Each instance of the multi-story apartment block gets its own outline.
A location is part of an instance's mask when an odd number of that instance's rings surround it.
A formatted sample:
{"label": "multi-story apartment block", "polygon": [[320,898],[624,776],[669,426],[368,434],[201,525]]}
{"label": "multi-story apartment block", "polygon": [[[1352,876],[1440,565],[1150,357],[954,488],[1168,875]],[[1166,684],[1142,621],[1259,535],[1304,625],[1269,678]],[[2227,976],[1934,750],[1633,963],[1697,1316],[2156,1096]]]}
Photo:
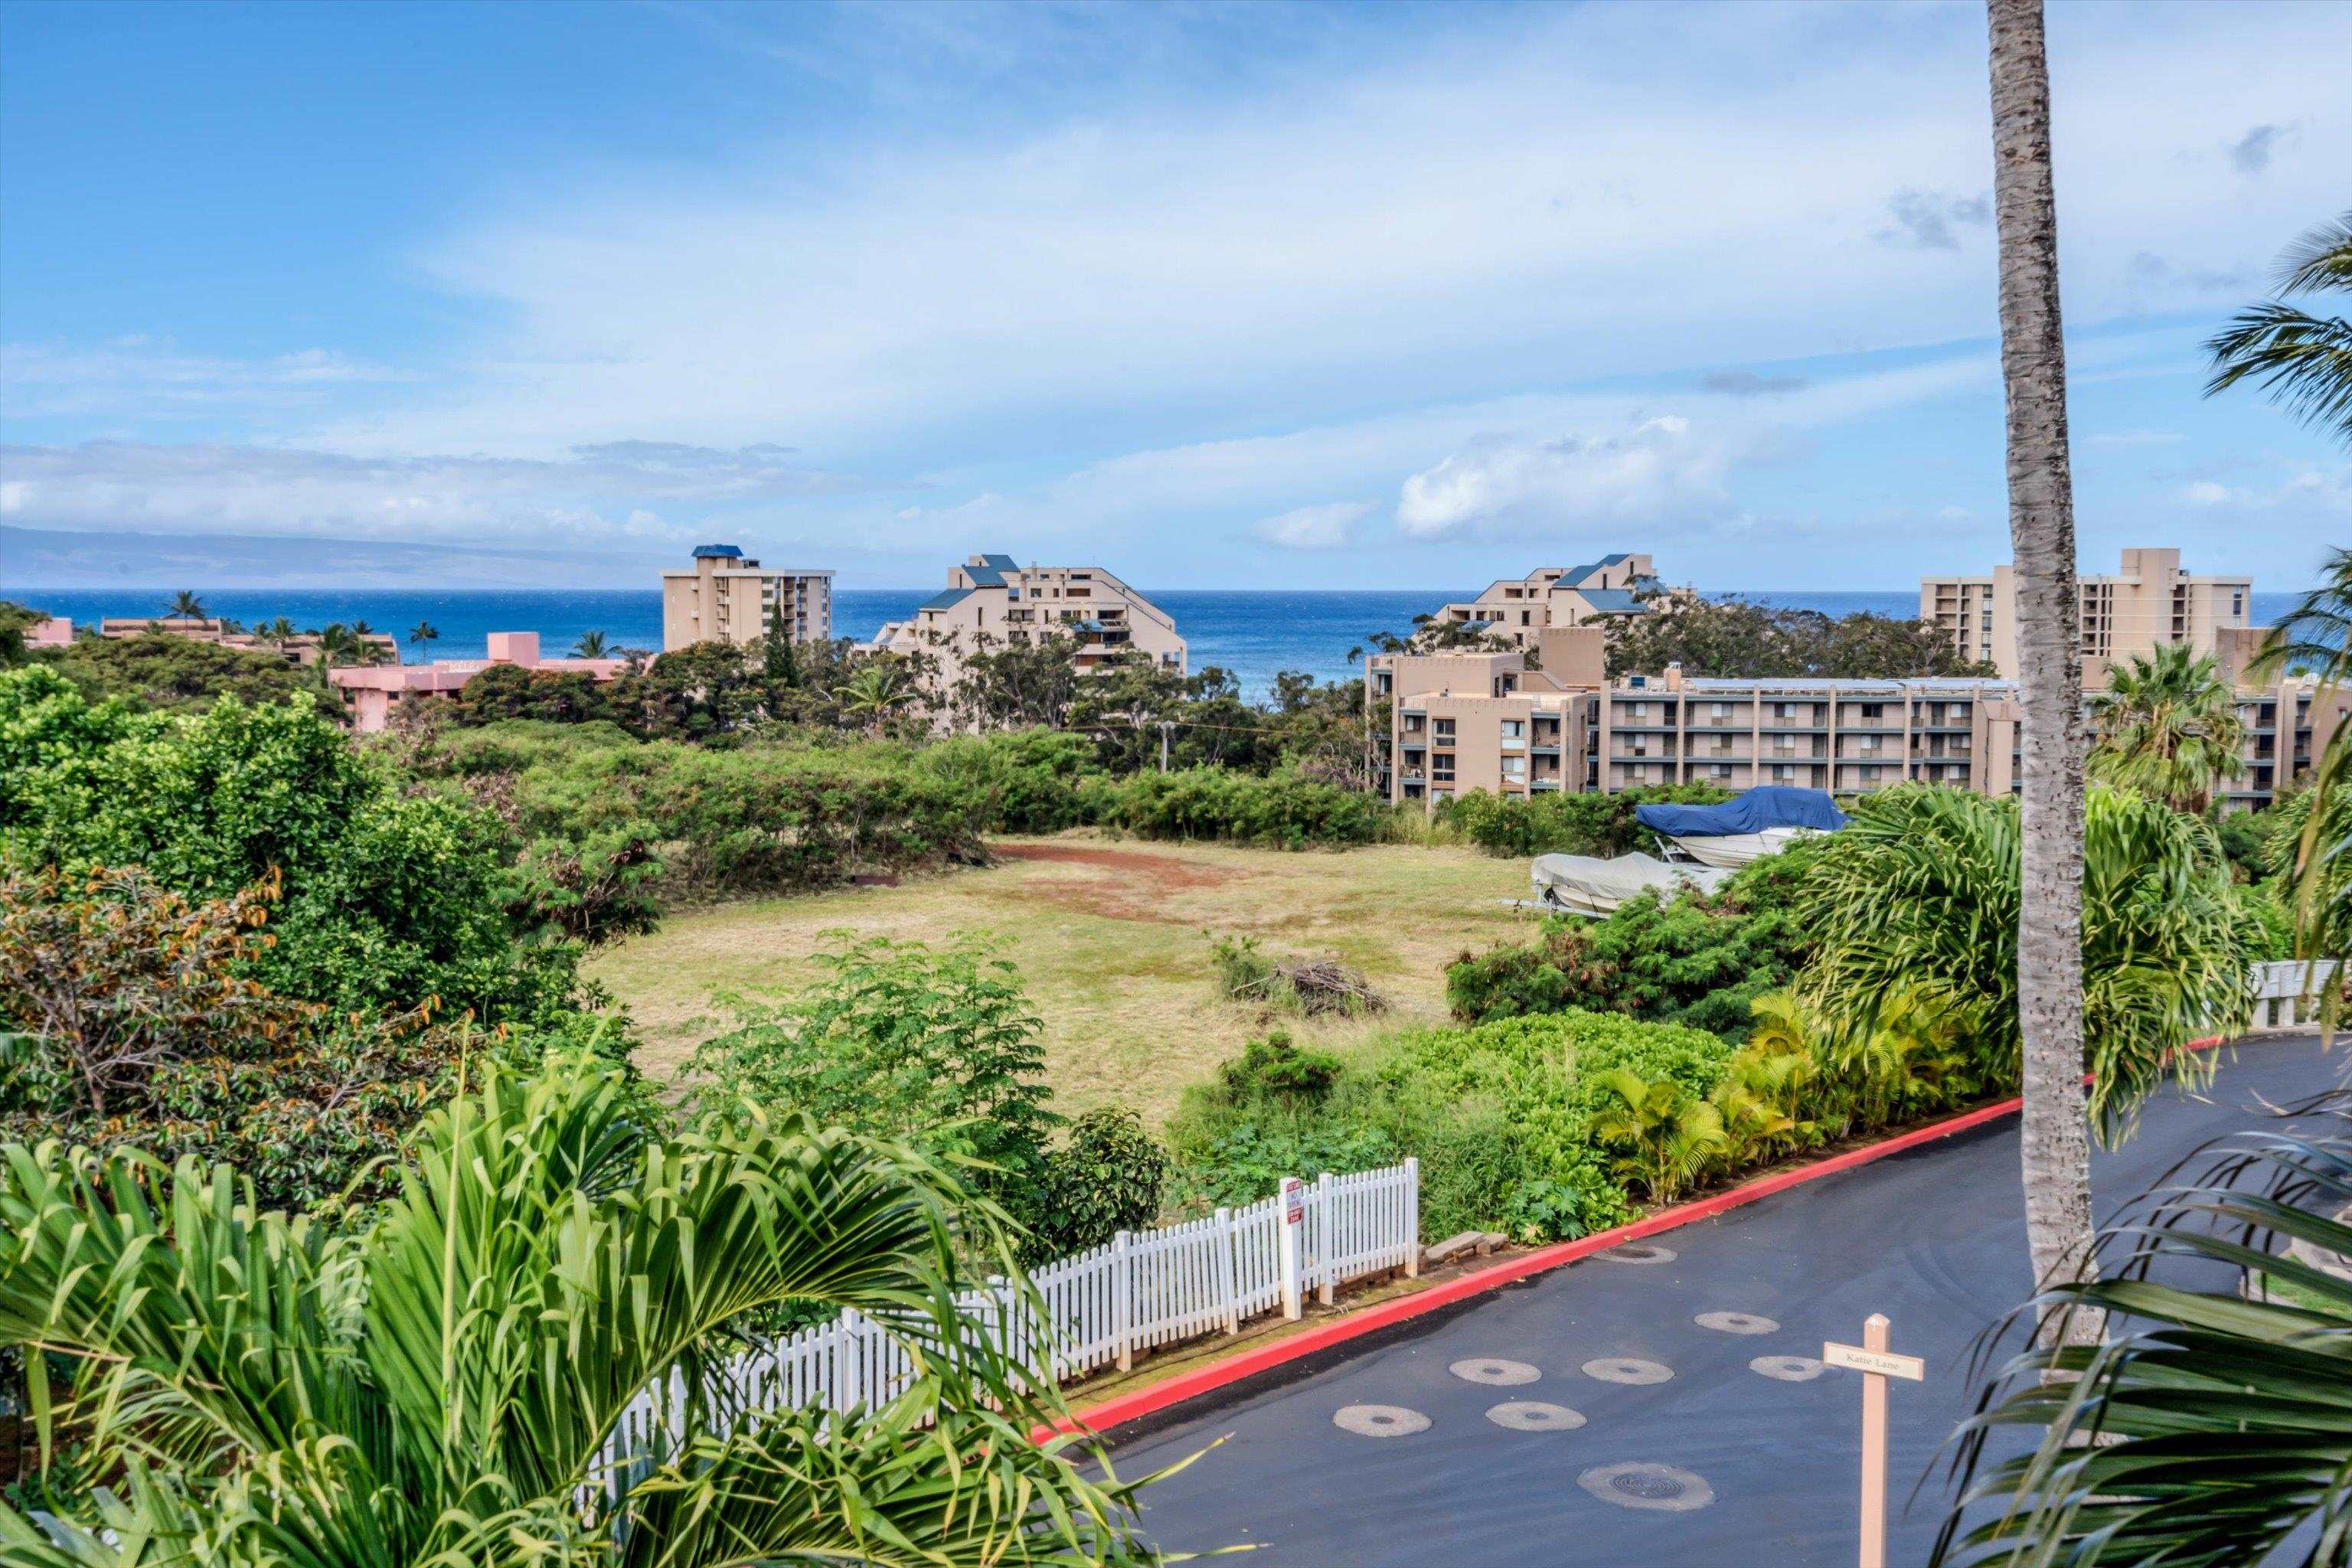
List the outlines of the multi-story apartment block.
{"label": "multi-story apartment block", "polygon": [[1169,615],[1102,567],[1022,567],[1007,554],[975,554],[949,572],[947,589],[919,605],[911,617],[884,626],[871,645],[874,651],[929,655],[939,661],[941,687],[952,687],[964,658],[990,647],[1033,646],[1056,635],[1075,641],[1078,668],[1087,670],[1133,653],[1180,674],[1186,669],[1187,647]]}
{"label": "multi-story apartment block", "polygon": [[1850,794],[1916,780],[1990,793],[2012,788],[2015,774],[2015,691],[2007,682],[1937,679],[1873,680],[1685,679],[1678,669],[1570,690],[1529,689],[1512,653],[1465,656],[1488,660],[1484,691],[1467,675],[1425,682],[1432,671],[1409,667],[1397,672],[1387,786],[1391,800],[1434,804],[1477,788],[1504,795],[1553,790],[1598,793],[1696,783],[1737,791],[1760,784],[1792,785]]}
{"label": "multi-story apartment block", "polygon": [[1444,604],[1433,618],[1437,625],[1488,636],[1520,647],[1534,636],[1547,630],[1575,627],[1605,616],[1643,613],[1646,607],[1636,595],[1656,587],[1652,558],[1646,554],[1614,553],[1592,563],[1567,568],[1541,568],[1524,578],[1496,580],[1471,601]]}
{"label": "multi-story apartment block", "polygon": [[2241,688],[2236,706],[2248,735],[2242,757],[2246,772],[2223,785],[2221,797],[2226,809],[2256,808],[2274,804],[2280,794],[2307,781],[2315,763],[2341,729],[2352,721],[2352,690],[2325,686],[2310,676],[2288,676],[2264,688]]}
{"label": "multi-story apartment block", "polygon": [[769,570],[732,544],[708,544],[694,549],[692,569],[662,573],[664,649],[676,649],[701,642],[751,643],[767,634],[772,615],[779,609],[794,641],[830,641],[832,637],[831,570]]}
{"label": "multi-story apartment block", "polygon": [[[2177,549],[2125,549],[2119,574],[2079,578],[2082,647],[2086,687],[2101,687],[2115,663],[2168,643],[2185,643],[2202,654],[2217,653],[2228,630],[2251,626],[2252,580],[2239,575],[2192,575],[2181,569]],[[1945,631],[1962,658],[1992,664],[2004,679],[2017,679],[2014,567],[2004,563],[1989,575],[1922,578],[1919,617]]]}

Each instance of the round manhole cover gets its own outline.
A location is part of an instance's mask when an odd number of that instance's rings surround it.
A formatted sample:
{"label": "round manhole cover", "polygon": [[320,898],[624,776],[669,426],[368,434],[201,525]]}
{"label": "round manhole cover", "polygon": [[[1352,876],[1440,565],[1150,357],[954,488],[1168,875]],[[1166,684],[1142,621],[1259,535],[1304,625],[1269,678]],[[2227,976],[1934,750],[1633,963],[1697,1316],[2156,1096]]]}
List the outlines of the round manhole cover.
{"label": "round manhole cover", "polygon": [[1704,1479],[1686,1470],[1657,1463],[1630,1462],[1588,1469],[1579,1477],[1579,1485],[1600,1500],[1627,1508],[1678,1511],[1706,1507],[1715,1500],[1711,1488]]}
{"label": "round manhole cover", "polygon": [[1596,1358],[1582,1364],[1581,1370],[1585,1374],[1601,1381],[1626,1384],[1652,1384],[1670,1380],[1675,1375],[1670,1367],[1657,1362],[1630,1357]]}
{"label": "round manhole cover", "polygon": [[1675,1261],[1678,1254],[1664,1246],[1642,1243],[1628,1243],[1604,1249],[1592,1255],[1599,1259],[1627,1264],[1662,1264]]}
{"label": "round manhole cover", "polygon": [[1488,1420],[1506,1428],[1527,1431],[1567,1431],[1584,1426],[1586,1419],[1580,1413],[1565,1406],[1541,1402],[1516,1401],[1496,1405],[1486,1413]]}
{"label": "round manhole cover", "polygon": [[1819,1360],[1803,1356],[1782,1355],[1758,1357],[1748,1363],[1751,1370],[1769,1378],[1790,1382],[1811,1381],[1822,1375],[1825,1365]]}
{"label": "round manhole cover", "polygon": [[1427,1415],[1405,1407],[1382,1405],[1354,1405],[1340,1408],[1332,1417],[1336,1426],[1358,1435],[1374,1437],[1394,1437],[1421,1432],[1429,1428],[1431,1421]]}
{"label": "round manhole cover", "polygon": [[1770,1333],[1778,1331],[1780,1325],[1775,1321],[1760,1315],[1734,1311],[1711,1311],[1696,1315],[1693,1321],[1699,1326],[1726,1333],[1749,1335]]}
{"label": "round manhole cover", "polygon": [[1450,1363],[1449,1371],[1456,1377],[1477,1384],[1508,1386],[1532,1383],[1541,1376],[1540,1369],[1524,1362],[1496,1358],[1469,1358]]}

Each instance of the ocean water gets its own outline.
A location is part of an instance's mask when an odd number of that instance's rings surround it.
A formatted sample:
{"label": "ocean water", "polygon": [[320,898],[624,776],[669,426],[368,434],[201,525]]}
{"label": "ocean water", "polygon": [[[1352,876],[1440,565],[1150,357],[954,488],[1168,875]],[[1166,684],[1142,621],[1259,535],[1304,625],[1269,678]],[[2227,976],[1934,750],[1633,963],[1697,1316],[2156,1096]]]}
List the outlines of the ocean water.
{"label": "ocean water", "polygon": [[[538,631],[547,654],[568,652],[583,632],[602,631],[613,646],[656,648],[660,646],[660,600],[656,590],[198,590],[209,612],[252,623],[284,617],[303,627],[360,620],[403,638],[422,620],[441,636],[426,648],[404,644],[403,658],[481,658],[493,631]],[[1381,631],[1408,631],[1413,616],[1476,594],[1476,584],[1459,588],[1402,591],[1142,590],[1171,616],[1188,642],[1192,669],[1216,665],[1234,672],[1248,695],[1263,696],[1278,670],[1302,670],[1329,681],[1350,674],[1349,654]],[[148,590],[20,590],[0,587],[0,597],[82,621],[162,614],[170,595]],[[838,589],[835,595],[835,635],[863,639],[911,611],[935,589]],[[1916,590],[1852,592],[1755,592],[1736,595],[1761,603],[1842,615],[1864,611],[1906,617],[1916,612]],[[2297,595],[2257,592],[2252,607],[2257,625],[2286,613]]]}

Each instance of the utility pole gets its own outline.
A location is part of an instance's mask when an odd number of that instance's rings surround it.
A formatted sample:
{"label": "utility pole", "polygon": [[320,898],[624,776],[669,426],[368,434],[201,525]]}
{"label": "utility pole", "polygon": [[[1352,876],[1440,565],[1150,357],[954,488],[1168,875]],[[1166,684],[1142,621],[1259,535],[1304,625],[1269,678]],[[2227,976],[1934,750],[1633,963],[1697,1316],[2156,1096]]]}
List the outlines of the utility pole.
{"label": "utility pole", "polygon": [[1163,774],[1169,772],[1171,735],[1173,726],[1172,721],[1162,720],[1159,724],[1160,734],[1160,770]]}

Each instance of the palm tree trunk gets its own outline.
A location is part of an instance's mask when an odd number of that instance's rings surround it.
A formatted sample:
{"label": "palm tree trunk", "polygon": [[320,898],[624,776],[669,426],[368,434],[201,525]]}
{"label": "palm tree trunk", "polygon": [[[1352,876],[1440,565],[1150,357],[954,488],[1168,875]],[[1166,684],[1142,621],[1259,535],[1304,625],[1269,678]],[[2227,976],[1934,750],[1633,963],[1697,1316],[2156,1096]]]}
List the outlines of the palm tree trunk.
{"label": "palm tree trunk", "polygon": [[[1988,0],[2002,351],[2021,710],[2022,795],[2019,987],[2022,1058],[2021,1164],[2031,1260],[2040,1285],[2077,1278],[2088,1261],[2093,1237],[2084,1063],[2081,928],[2084,757],[2077,590],[2043,17],[2041,0]],[[2102,1325],[2076,1316],[2063,1326],[2068,1340],[2096,1341]],[[2062,1331],[2047,1317],[2039,1328],[2045,1340]]]}

